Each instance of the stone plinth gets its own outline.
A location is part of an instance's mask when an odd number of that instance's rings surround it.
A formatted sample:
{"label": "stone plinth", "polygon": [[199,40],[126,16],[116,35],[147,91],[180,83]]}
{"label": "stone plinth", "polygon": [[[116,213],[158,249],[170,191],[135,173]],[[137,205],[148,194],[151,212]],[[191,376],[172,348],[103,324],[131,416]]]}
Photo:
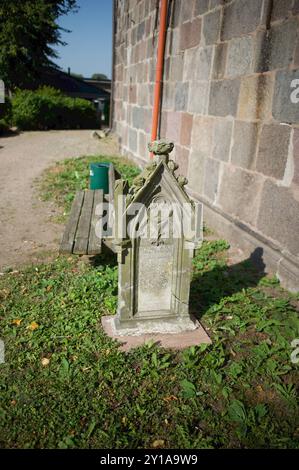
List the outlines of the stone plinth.
{"label": "stone plinth", "polygon": [[181,350],[192,346],[196,346],[200,344],[210,344],[211,341],[207,333],[201,325],[197,322],[195,322],[195,329],[188,331],[184,331],[173,333],[155,333],[147,334],[135,331],[135,335],[133,335],[134,331],[129,335],[120,335],[116,329],[114,324],[115,320],[115,316],[106,316],[102,318],[102,325],[106,334],[120,343],[120,350],[127,351],[143,345],[150,341],[160,345],[162,347],[177,350]]}

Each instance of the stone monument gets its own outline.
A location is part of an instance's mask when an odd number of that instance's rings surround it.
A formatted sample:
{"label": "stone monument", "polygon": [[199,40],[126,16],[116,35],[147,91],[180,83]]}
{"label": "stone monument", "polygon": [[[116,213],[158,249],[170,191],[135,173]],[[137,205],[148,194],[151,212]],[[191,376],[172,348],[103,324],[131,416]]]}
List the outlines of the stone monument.
{"label": "stone monument", "polygon": [[[184,188],[188,180],[182,176],[176,176],[177,164],[168,158],[174,144],[161,140],[149,144],[149,149],[154,155],[154,159],[135,179],[131,187],[123,180],[116,180],[114,198],[115,217],[114,222],[114,237],[113,241],[118,257],[119,278],[118,285],[118,307],[117,314],[109,319],[117,336],[138,335],[155,333],[172,334],[194,330],[199,327],[199,323],[189,315],[189,296],[193,255],[195,248],[199,247],[202,241],[202,228],[201,205],[196,205],[188,196]],[[116,223],[121,220],[122,224]]]}

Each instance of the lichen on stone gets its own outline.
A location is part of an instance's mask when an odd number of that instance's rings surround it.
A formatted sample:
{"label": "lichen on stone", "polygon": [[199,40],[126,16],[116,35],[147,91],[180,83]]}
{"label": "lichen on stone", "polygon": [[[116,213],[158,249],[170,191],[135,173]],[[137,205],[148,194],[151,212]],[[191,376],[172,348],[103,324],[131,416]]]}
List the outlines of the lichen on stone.
{"label": "lichen on stone", "polygon": [[167,155],[172,151],[174,147],[174,143],[173,142],[169,142],[165,140],[161,139],[162,140],[157,140],[149,143],[148,146],[149,151],[151,152],[155,155]]}
{"label": "lichen on stone", "polygon": [[177,179],[179,185],[182,187],[188,184],[188,180],[185,176],[179,175]]}

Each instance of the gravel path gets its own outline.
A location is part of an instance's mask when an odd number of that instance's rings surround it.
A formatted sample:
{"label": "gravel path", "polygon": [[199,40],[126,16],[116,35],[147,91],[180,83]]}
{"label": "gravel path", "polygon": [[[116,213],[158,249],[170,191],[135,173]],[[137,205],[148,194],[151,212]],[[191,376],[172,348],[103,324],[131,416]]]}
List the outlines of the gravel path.
{"label": "gravel path", "polygon": [[115,140],[111,138],[100,140],[92,139],[90,130],[68,131],[28,132],[15,136],[0,138],[0,271],[8,267],[14,267],[38,261],[57,254],[59,242],[63,231],[63,225],[53,223],[50,219],[56,212],[54,205],[40,201],[34,182],[45,169],[57,161],[72,157],[78,157],[84,155],[101,154],[110,155],[117,154],[117,146]]}

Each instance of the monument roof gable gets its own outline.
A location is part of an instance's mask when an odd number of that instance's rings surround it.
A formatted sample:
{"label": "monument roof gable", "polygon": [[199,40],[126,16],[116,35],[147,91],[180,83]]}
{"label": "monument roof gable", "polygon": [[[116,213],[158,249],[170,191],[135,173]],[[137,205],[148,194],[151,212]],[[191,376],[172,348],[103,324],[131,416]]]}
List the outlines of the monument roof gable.
{"label": "monument roof gable", "polygon": [[192,202],[183,187],[188,181],[182,176],[175,177],[174,171],[179,167],[171,160],[167,161],[161,159],[148,165],[138,177],[134,180],[129,192],[129,201],[127,207],[128,208],[134,203],[147,203],[157,192],[166,194],[171,202],[182,204]]}

